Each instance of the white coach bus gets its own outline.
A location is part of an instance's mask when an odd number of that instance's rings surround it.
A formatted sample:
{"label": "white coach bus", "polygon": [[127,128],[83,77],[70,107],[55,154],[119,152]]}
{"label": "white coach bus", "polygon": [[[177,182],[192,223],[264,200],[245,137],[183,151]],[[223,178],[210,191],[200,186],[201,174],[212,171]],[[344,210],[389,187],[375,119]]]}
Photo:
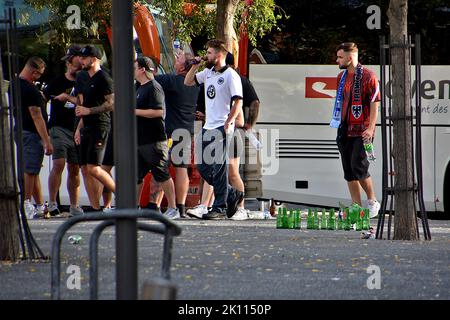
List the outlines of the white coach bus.
{"label": "white coach bus", "polygon": [[[335,142],[336,130],[329,126],[333,108],[337,84],[336,77],[339,72],[338,65],[282,65],[250,64],[249,74],[261,101],[261,109],[257,127],[260,131],[271,130],[278,130],[278,137],[268,151],[262,153],[263,172],[262,183],[262,199],[274,199],[279,201],[312,205],[337,207],[339,202],[350,203],[350,196],[343,174],[339,152]],[[422,117],[423,177],[424,200],[427,211],[450,211],[450,65],[434,66],[422,66],[422,81],[421,85]],[[379,115],[374,144],[376,162],[371,164],[369,171],[373,177],[377,197],[381,202],[382,190],[382,157],[380,115]],[[276,174],[264,174],[264,164],[274,160],[267,155],[274,155],[278,162]],[[380,66],[367,66],[379,76]]]}

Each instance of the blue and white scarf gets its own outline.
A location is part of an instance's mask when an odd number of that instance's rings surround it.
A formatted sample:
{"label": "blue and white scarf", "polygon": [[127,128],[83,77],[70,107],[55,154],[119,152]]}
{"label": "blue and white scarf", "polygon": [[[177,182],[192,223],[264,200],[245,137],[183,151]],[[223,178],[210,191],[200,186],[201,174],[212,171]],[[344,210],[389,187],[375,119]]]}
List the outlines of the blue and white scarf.
{"label": "blue and white scarf", "polygon": [[341,122],[341,116],[342,108],[343,94],[344,86],[347,73],[347,70],[344,70],[338,86],[337,93],[334,106],[333,115],[332,119],[330,123],[330,127],[335,128],[339,128],[339,126]]}

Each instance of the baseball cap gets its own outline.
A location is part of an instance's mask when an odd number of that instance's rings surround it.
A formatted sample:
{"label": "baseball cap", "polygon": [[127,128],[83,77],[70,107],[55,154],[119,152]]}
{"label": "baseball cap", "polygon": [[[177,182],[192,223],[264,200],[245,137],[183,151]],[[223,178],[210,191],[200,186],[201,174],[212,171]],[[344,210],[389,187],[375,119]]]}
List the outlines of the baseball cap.
{"label": "baseball cap", "polygon": [[89,56],[98,58],[99,59],[103,58],[102,57],[102,55],[100,51],[97,47],[90,45],[84,46],[81,50],[79,55],[83,57],[89,57]]}
{"label": "baseball cap", "polygon": [[71,44],[73,45],[70,45],[66,52],[65,56],[62,57],[61,60],[62,61],[68,60],[75,56],[81,55],[80,54],[81,47],[75,44]]}
{"label": "baseball cap", "polygon": [[137,63],[140,68],[144,68],[146,72],[151,73],[155,70],[155,66],[153,62],[149,57],[145,56],[140,56],[142,57],[138,57],[136,60]]}

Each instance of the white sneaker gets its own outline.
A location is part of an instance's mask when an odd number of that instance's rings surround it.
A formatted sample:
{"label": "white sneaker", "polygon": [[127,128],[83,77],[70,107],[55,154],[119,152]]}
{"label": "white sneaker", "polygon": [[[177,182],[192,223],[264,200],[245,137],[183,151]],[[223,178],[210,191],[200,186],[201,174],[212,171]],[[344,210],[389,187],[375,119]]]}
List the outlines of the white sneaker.
{"label": "white sneaker", "polygon": [[247,220],[248,218],[248,210],[244,209],[246,208],[239,207],[236,212],[230,219],[231,220]]}
{"label": "white sneaker", "polygon": [[375,218],[378,214],[380,209],[380,203],[376,200],[368,200],[369,217],[371,218]]}
{"label": "white sneaker", "polygon": [[44,217],[46,213],[46,206],[42,204],[37,204],[35,213],[34,218],[44,218]]}
{"label": "white sneaker", "polygon": [[[113,213],[115,212],[115,208],[109,207],[103,208],[103,213]],[[84,214],[84,211],[83,212]]]}
{"label": "white sneaker", "polygon": [[36,210],[34,206],[30,201],[31,200],[27,199],[24,202],[24,208],[27,219],[33,219],[34,215],[36,214]]}
{"label": "white sneaker", "polygon": [[180,219],[180,213],[178,209],[179,208],[168,208],[164,214],[163,215],[170,219]]}
{"label": "white sneaker", "polygon": [[203,215],[208,213],[208,210],[206,206],[202,204],[199,205],[193,208],[186,210],[186,214],[191,217],[196,217],[194,218],[202,219]]}
{"label": "white sneaker", "polygon": [[69,216],[71,217],[80,215],[84,214],[84,210],[79,206],[74,207],[70,206],[69,212]]}

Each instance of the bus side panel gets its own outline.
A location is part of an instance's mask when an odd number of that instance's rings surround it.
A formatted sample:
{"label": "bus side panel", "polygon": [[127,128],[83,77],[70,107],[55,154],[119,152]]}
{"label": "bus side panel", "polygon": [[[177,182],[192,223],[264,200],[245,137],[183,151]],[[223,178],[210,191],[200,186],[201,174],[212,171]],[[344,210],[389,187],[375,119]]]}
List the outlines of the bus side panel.
{"label": "bus side panel", "polygon": [[[339,72],[338,66],[310,65],[250,65],[250,75],[261,102],[261,110],[257,128],[279,130],[279,141],[273,146],[267,146],[275,149],[278,156],[279,170],[277,175],[263,176],[264,198],[274,198],[281,201],[305,203],[328,206],[337,206],[339,201],[349,201],[349,194],[344,180],[340,159],[324,152],[338,152],[323,149],[332,147],[319,144],[332,144],[336,136],[336,130],[329,127],[337,84],[336,76]],[[440,83],[450,72],[450,66],[424,66],[422,70],[422,120],[424,125],[422,129],[424,194],[426,209],[432,211],[441,210],[442,204],[435,203],[435,196],[443,193],[443,175],[450,153],[446,146],[438,156],[435,163],[435,136],[434,131],[436,125],[449,127],[449,114],[444,107],[440,110],[438,97],[449,94],[444,90],[439,90]],[[380,124],[379,118],[374,144],[377,161],[371,164],[369,171],[373,178],[377,197],[381,200],[382,188],[382,156]],[[378,75],[380,66],[367,66]],[[444,138],[439,145],[450,145]],[[442,180],[437,182],[436,191],[434,186],[436,178]],[[416,93],[413,89],[413,98]]]}
{"label": "bus side panel", "polygon": [[[450,170],[450,128],[438,127],[440,128],[436,128],[436,187],[435,185],[436,193],[436,205],[437,211],[444,211],[444,191],[443,189],[446,170]],[[450,206],[447,202],[446,206],[449,207]],[[446,199],[450,199],[449,198],[448,194]]]}

